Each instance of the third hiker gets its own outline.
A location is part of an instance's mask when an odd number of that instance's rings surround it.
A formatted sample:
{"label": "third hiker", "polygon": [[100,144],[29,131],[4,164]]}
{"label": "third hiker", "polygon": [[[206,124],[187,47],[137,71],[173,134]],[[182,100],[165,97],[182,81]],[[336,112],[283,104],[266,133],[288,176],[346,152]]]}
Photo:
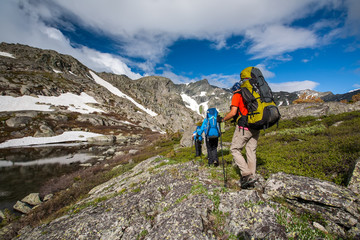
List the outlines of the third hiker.
{"label": "third hiker", "polygon": [[203,139],[202,134],[202,130],[200,126],[197,126],[196,130],[193,133],[193,134],[192,138],[195,144],[195,149],[196,153],[195,157],[196,157],[200,156],[201,158],[202,152],[202,141]]}

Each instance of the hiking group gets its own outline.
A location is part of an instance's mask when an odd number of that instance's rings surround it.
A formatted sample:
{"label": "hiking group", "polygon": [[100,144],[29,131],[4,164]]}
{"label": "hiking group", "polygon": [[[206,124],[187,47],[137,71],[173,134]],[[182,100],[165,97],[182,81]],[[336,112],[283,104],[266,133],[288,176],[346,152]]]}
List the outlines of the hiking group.
{"label": "hiking group", "polygon": [[[255,67],[247,67],[240,74],[240,82],[236,82],[230,89],[233,94],[230,107],[230,111],[222,119],[215,107],[207,110],[205,118],[201,126],[197,126],[196,130],[193,134],[193,138],[195,142],[196,156],[201,156],[202,133],[204,133],[208,156],[208,162],[209,166],[213,164],[215,166],[219,165],[217,150],[218,146],[218,140],[224,127],[220,125],[232,118],[236,125],[231,144],[230,151],[233,157],[235,164],[239,167],[241,176],[240,181],[241,188],[245,189],[254,187],[256,182],[256,152],[260,130],[270,127],[279,121],[280,115],[273,98],[271,90],[259,69]],[[246,160],[241,152],[244,147],[246,151]],[[226,187],[226,175],[224,166],[224,179]]]}

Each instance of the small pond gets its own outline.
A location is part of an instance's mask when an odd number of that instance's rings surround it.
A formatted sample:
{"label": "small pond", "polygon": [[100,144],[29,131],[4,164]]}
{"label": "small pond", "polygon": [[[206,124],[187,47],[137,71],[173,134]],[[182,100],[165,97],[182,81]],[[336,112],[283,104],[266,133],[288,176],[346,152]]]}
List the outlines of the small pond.
{"label": "small pond", "polygon": [[80,144],[76,144],[46,145],[34,147],[11,148],[5,149],[0,149],[0,210],[4,210],[6,208],[13,211],[13,206],[17,201],[22,199],[30,193],[39,192],[42,185],[52,178],[76,171],[81,168],[80,164],[94,160],[97,153],[94,149],[98,149],[96,147],[82,143]]}

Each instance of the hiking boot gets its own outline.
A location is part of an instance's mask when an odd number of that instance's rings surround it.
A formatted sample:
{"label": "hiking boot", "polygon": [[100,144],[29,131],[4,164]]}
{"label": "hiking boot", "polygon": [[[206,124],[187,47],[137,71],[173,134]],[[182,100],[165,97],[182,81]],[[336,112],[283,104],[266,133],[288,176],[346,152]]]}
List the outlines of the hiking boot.
{"label": "hiking boot", "polygon": [[219,162],[217,161],[215,161],[214,164],[215,167],[218,167],[219,166]]}
{"label": "hiking boot", "polygon": [[255,186],[255,182],[257,181],[251,173],[250,175],[248,175],[243,177],[242,176],[240,182],[242,190],[243,189],[253,188]]}

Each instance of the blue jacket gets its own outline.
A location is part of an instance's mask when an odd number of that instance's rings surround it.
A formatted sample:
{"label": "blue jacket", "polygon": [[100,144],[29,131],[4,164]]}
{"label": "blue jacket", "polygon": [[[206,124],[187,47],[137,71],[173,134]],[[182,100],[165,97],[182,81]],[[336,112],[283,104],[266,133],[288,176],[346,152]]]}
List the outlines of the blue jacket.
{"label": "blue jacket", "polygon": [[202,134],[204,130],[201,128],[203,127],[197,126],[197,129],[193,132],[194,138],[195,140],[196,138],[196,133],[197,135],[197,140],[202,141],[203,139]]}

